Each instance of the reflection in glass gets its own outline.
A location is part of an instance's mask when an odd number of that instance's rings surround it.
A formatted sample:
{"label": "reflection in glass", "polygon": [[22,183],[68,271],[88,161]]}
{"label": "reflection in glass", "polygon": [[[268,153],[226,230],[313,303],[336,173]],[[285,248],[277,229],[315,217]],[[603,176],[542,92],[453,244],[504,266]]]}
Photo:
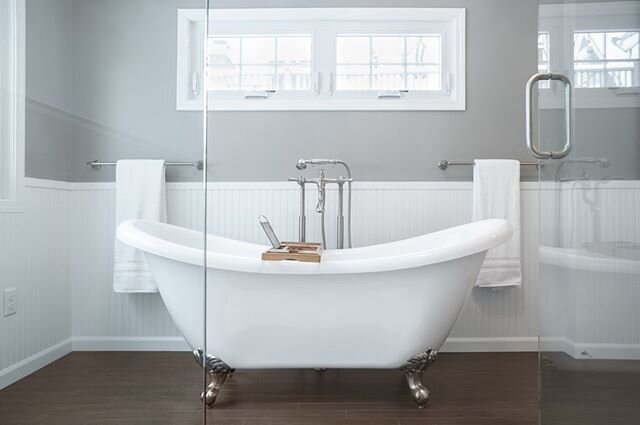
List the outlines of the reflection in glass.
{"label": "reflection in glass", "polygon": [[639,45],[640,31],[630,32],[575,32],[574,37],[574,74],[576,88],[627,87],[635,87],[640,86],[640,56]]}
{"label": "reflection in glass", "polygon": [[[638,126],[640,111],[636,90],[620,91],[606,89],[639,87],[639,69],[640,1],[585,2],[540,0],[540,25],[542,32],[539,38],[539,70],[569,75],[575,84],[573,111],[574,144],[571,153],[565,158],[548,160],[540,170],[539,205],[539,324],[541,424],[622,425],[639,423],[640,409],[637,401],[640,396],[640,323],[640,222],[637,218],[640,206]],[[540,91],[538,122],[541,139],[549,149],[559,149],[563,144],[564,111],[549,101],[564,94],[562,90]]]}

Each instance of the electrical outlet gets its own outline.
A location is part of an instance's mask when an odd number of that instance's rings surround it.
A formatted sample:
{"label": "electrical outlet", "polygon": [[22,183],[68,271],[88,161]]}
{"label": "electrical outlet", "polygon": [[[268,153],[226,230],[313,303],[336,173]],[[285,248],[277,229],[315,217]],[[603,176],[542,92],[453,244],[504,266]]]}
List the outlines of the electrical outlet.
{"label": "electrical outlet", "polygon": [[9,288],[4,290],[4,316],[6,317],[17,313],[17,293],[16,288]]}

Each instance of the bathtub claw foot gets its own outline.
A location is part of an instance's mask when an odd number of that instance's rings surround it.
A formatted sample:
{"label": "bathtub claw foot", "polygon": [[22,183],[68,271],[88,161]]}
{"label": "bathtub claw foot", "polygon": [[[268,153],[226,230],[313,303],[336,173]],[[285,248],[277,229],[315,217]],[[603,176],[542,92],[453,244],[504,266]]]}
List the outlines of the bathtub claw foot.
{"label": "bathtub claw foot", "polygon": [[413,399],[420,409],[424,408],[428,401],[430,396],[430,393],[426,386],[422,383],[422,376],[424,372],[435,360],[437,356],[437,351],[430,349],[413,357],[406,362],[400,369],[405,375]]}
{"label": "bathtub claw foot", "polygon": [[209,378],[210,382],[207,388],[206,392],[201,394],[201,400],[204,401],[209,408],[212,408],[215,402],[223,384],[224,384],[227,378],[227,373],[215,373],[209,372]]}
{"label": "bathtub claw foot", "polygon": [[203,350],[199,349],[193,352],[195,358],[198,363],[203,366],[209,377],[209,383],[205,392],[201,393],[201,399],[205,402],[208,407],[213,407],[214,404],[221,389],[226,380],[236,371],[233,369],[222,360],[209,354],[205,356]]}

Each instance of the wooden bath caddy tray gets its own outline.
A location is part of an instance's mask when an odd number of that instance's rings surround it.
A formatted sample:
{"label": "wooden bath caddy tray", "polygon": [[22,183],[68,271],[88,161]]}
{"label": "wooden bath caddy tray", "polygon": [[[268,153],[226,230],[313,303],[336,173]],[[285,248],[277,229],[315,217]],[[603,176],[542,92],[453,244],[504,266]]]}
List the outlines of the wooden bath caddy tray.
{"label": "wooden bath caddy tray", "polygon": [[293,261],[318,263],[321,261],[322,247],[320,243],[295,242],[282,242],[282,246],[278,249],[272,248],[267,251],[262,253],[262,261]]}

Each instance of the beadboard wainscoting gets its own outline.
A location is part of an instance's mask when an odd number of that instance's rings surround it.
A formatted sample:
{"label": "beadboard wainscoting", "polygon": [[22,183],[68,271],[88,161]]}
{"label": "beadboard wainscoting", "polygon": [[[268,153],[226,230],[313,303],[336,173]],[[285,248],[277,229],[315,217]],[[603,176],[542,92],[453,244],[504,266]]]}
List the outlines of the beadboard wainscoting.
{"label": "beadboard wainscoting", "polygon": [[44,187],[27,187],[24,191],[23,213],[0,213],[0,299],[2,289],[17,288],[16,314],[4,318],[0,307],[0,389],[25,376],[71,351],[71,326],[70,271],[68,257],[70,246],[70,193],[65,184],[59,185],[52,181]]}
{"label": "beadboard wainscoting", "polygon": [[[24,214],[0,214],[0,262],[3,288],[18,288],[18,314],[0,319],[0,389],[72,350],[184,350],[188,348],[157,294],[114,294],[111,287],[115,206],[114,183],[69,183],[28,178],[26,182]],[[445,351],[515,351],[536,349],[539,323],[550,348],[561,350],[577,357],[585,350],[593,357],[640,358],[640,335],[636,324],[610,321],[592,322],[599,317],[610,317],[613,312],[640,320],[632,302],[640,300],[639,276],[623,272],[615,291],[602,285],[594,273],[574,273],[566,288],[539,286],[538,249],[539,221],[544,228],[542,245],[578,246],[582,240],[640,240],[640,224],[631,212],[640,204],[640,182],[597,182],[541,186],[536,183],[522,183],[522,223],[523,287],[494,290],[474,289],[445,345]],[[353,184],[353,246],[361,246],[407,238],[468,222],[471,217],[472,184],[468,182],[365,182]],[[292,183],[210,183],[208,190],[208,231],[227,237],[268,244],[255,218],[260,214],[268,216],[282,239],[297,239],[299,189]],[[169,222],[194,229],[203,229],[203,191],[199,183],[168,183]],[[307,194],[308,240],[320,240],[319,216],[315,213],[315,191]],[[330,247],[335,244],[336,191],[331,190],[327,200],[327,234]],[[562,217],[561,234],[545,227],[560,223],[556,217]],[[595,204],[605,226],[599,225],[592,212]],[[544,201],[539,220],[539,196]],[[589,326],[574,326],[592,319]],[[575,285],[583,283],[573,298]],[[544,263],[541,270],[552,276]],[[593,317],[596,307],[602,314]],[[556,240],[544,239],[551,234]]]}
{"label": "beadboard wainscoting", "polygon": [[[179,334],[168,315],[159,296],[154,294],[126,295],[112,293],[111,284],[115,191],[112,183],[72,183],[70,189],[74,208],[71,214],[71,270],[74,349],[94,350],[119,349],[182,349]],[[378,182],[353,184],[353,246],[371,245],[410,237],[469,222],[471,217],[472,185],[465,182],[415,182],[399,183]],[[524,282],[522,288],[495,290],[475,289],[459,319],[445,348],[451,351],[486,351],[535,350],[537,330],[536,284],[537,260],[537,184],[523,182],[523,234]],[[264,214],[269,218],[282,240],[297,240],[297,221],[299,213],[299,189],[295,183],[211,183],[208,190],[208,230],[213,233],[230,238],[268,244],[257,221],[257,215]],[[169,222],[200,230],[203,226],[203,191],[199,183],[169,183],[168,188]],[[315,191],[309,190],[307,198],[308,240],[320,240],[319,216],[315,212]],[[333,190],[327,195],[327,235],[329,245],[335,244],[336,202],[337,191]]]}
{"label": "beadboard wainscoting", "polygon": [[[575,358],[640,359],[640,252],[637,247],[640,237],[640,222],[637,213],[640,203],[640,181],[603,180],[599,181],[576,181],[561,183],[546,183],[541,186],[540,199],[540,226],[542,230],[540,241],[539,323],[542,349],[546,351],[563,351]],[[608,249],[619,250],[615,255],[605,255]]]}

